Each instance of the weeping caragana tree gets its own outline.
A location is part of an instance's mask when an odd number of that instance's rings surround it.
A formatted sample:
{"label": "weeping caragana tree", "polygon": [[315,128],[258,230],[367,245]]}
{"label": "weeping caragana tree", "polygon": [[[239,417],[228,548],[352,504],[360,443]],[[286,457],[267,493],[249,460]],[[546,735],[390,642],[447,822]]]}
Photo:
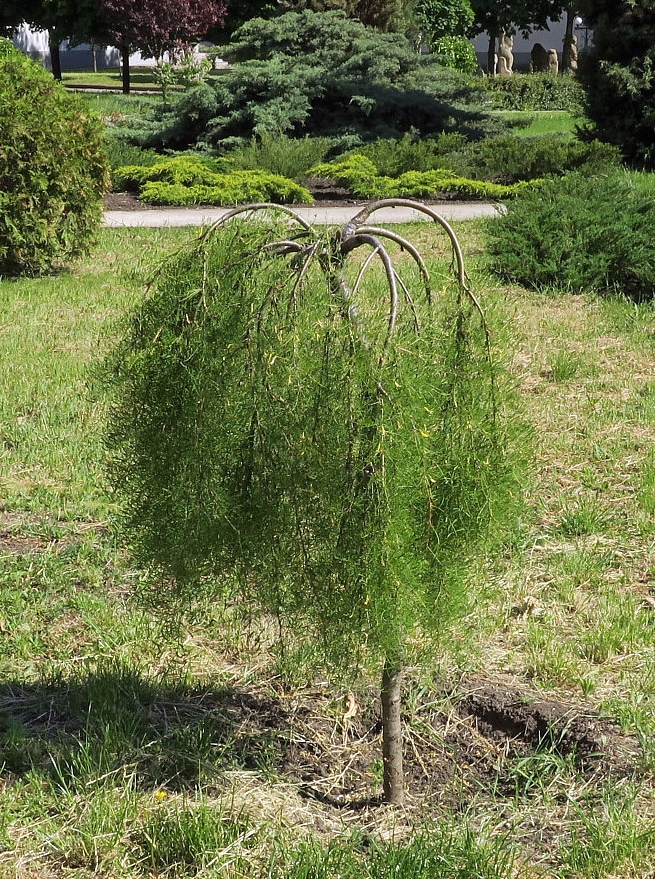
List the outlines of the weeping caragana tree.
{"label": "weeping caragana tree", "polygon": [[[482,310],[467,285],[459,246],[451,227],[428,207],[418,206],[445,234],[454,261],[439,292],[432,290],[425,263],[409,241],[371,223],[371,214],[392,200],[364,208],[341,232],[317,232],[289,209],[269,206],[259,221],[238,216],[253,208],[240,208],[162,265],[145,301],[131,318],[129,329],[110,360],[114,392],[108,437],[112,483],[122,503],[122,528],[139,563],[149,571],[154,601],[167,607],[236,586],[241,597],[284,621],[296,634],[320,645],[326,663],[333,669],[356,666],[363,656],[378,661],[382,672],[384,799],[401,804],[404,796],[400,711],[401,681],[408,637],[438,637],[453,597],[462,592],[467,561],[511,520],[519,492],[508,440],[508,416]],[[286,222],[270,222],[271,209]]]}

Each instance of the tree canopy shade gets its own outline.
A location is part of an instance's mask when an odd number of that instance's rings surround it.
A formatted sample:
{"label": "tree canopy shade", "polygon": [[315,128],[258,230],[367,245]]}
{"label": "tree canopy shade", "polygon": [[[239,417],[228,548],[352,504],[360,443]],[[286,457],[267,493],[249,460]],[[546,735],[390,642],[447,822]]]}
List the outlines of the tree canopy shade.
{"label": "tree canopy shade", "polygon": [[0,32],[9,35],[20,25],[25,18],[25,12],[24,14],[25,4],[20,0],[7,0],[0,5]]}
{"label": "tree canopy shade", "polygon": [[493,57],[495,50],[495,42],[501,32],[514,33],[519,30],[525,37],[536,29],[545,28],[549,19],[558,19],[568,4],[558,0],[498,0],[470,0],[474,15],[474,32],[479,33],[488,33],[490,38],[488,69],[493,69]]}
{"label": "tree canopy shade", "polygon": [[587,115],[594,124],[596,136],[618,146],[626,160],[638,166],[655,167],[655,6],[651,0],[584,0],[580,7],[587,24],[593,29],[594,37],[593,43],[581,58],[580,77],[586,93]]}
{"label": "tree canopy shade", "polygon": [[123,92],[129,92],[129,54],[138,49],[146,56],[158,58],[166,51],[175,48],[177,44],[195,42],[204,37],[211,28],[225,20],[226,8],[224,0],[99,0],[99,9],[102,26],[108,41],[120,49],[123,61]]}

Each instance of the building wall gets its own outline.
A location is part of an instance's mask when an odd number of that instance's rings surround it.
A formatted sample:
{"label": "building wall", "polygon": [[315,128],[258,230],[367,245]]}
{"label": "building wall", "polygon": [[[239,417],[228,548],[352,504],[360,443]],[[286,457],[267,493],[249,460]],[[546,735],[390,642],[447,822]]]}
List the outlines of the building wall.
{"label": "building wall", "polygon": [[[46,68],[50,69],[51,65],[47,31],[35,31],[23,24],[14,35],[12,40],[15,46],[35,60],[43,64]],[[84,44],[70,48],[65,40],[60,49],[61,66],[63,70],[93,70],[93,50],[91,46]],[[95,47],[96,62],[98,69],[107,68],[117,68],[120,63],[120,53],[115,47]],[[130,57],[130,66],[137,66],[155,63],[151,60],[145,62],[139,52]]]}

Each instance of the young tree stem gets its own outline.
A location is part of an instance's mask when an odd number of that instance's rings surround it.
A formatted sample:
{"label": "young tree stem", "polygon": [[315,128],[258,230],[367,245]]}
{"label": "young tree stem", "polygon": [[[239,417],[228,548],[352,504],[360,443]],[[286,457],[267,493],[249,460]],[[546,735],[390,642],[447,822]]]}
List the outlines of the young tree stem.
{"label": "young tree stem", "polygon": [[396,805],[403,805],[405,792],[403,765],[403,745],[401,721],[401,690],[403,669],[401,664],[387,657],[383,668],[381,693],[383,738],[383,783],[384,801]]}

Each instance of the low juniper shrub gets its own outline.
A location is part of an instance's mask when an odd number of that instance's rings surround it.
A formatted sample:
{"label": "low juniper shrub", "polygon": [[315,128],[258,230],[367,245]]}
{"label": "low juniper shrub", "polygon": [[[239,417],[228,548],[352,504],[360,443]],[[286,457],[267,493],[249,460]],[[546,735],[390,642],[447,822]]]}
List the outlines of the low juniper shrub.
{"label": "low juniper shrub", "polygon": [[653,239],[655,208],[651,193],[636,185],[625,172],[617,172],[596,178],[577,173],[544,181],[538,187],[525,190],[509,205],[505,216],[492,219],[486,225],[490,267],[504,279],[535,289],[551,288],[579,293],[620,294],[636,301],[652,300],[655,294],[655,245]]}
{"label": "low juniper shrub", "polygon": [[522,137],[510,134],[481,141],[467,143],[447,157],[448,166],[465,176],[478,180],[486,180],[507,185],[523,180],[529,180],[552,175],[559,176],[575,170],[580,170],[589,175],[603,173],[620,164],[620,152],[611,145],[596,140],[586,143],[564,138],[558,135],[548,135],[532,137]]}
{"label": "low juniper shrub", "polygon": [[309,191],[295,182],[284,177],[259,170],[245,171],[232,170],[228,159],[205,160],[191,156],[178,156],[165,159],[151,166],[129,166],[116,170],[115,185],[138,193],[141,200],[146,203],[164,205],[188,205],[201,204],[224,205],[268,201],[279,203],[307,203],[313,201]]}

